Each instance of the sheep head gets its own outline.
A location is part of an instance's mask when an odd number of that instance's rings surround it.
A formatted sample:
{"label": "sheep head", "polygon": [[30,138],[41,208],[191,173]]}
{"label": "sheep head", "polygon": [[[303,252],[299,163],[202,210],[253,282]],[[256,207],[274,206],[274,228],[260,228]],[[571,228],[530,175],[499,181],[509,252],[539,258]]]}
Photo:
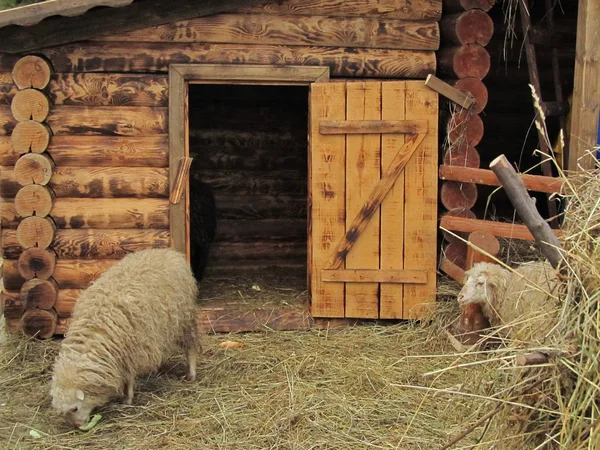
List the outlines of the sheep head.
{"label": "sheep head", "polygon": [[498,265],[482,262],[474,265],[473,268],[466,272],[466,280],[463,287],[458,295],[457,299],[460,306],[464,307],[469,304],[480,304],[483,306],[491,306],[493,299],[497,297],[506,286],[506,282],[509,272]]}

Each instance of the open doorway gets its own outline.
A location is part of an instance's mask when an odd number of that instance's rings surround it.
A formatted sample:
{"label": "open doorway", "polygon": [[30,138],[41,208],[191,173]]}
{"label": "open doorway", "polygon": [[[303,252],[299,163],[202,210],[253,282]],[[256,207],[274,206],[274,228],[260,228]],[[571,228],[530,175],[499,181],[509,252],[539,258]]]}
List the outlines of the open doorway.
{"label": "open doorway", "polygon": [[[203,275],[200,284],[200,301],[204,308],[224,308],[239,307],[247,310],[277,307],[307,307],[307,256],[308,106],[309,86],[218,84],[190,84],[188,92],[189,130],[189,154],[193,159],[189,177],[190,188],[189,205],[189,230],[191,265]],[[207,252],[202,244],[208,240],[213,240]]]}

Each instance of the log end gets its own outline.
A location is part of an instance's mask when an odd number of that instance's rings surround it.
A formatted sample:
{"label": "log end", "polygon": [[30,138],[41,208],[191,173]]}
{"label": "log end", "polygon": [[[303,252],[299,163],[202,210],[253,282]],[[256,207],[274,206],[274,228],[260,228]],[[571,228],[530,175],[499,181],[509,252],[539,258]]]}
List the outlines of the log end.
{"label": "log end", "polygon": [[44,89],[49,83],[52,70],[49,63],[44,59],[38,56],[29,55],[22,58],[15,63],[12,73],[13,80],[19,89],[33,88],[40,89]]}
{"label": "log end", "polygon": [[24,333],[30,336],[35,336],[40,339],[50,339],[55,333],[57,322],[57,314],[53,309],[49,310],[37,309],[26,311],[21,320],[21,326]]}
{"label": "log end", "polygon": [[34,278],[25,282],[22,287],[20,293],[21,299],[26,309],[42,309],[47,310],[53,307],[56,303],[58,296],[58,286],[55,280],[51,278],[45,280]]}

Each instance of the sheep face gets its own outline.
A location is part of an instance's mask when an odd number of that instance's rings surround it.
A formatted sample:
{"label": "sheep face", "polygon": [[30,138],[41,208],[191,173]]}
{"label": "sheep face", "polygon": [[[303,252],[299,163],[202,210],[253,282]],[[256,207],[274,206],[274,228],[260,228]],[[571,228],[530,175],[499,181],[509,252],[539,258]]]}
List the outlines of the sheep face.
{"label": "sheep face", "polygon": [[79,389],[73,388],[67,388],[55,387],[54,382],[51,390],[52,400],[52,407],[56,409],[60,414],[64,416],[66,421],[75,427],[79,427],[85,424],[89,419],[91,413],[95,407],[100,406],[106,402],[104,400],[86,396],[84,392]]}
{"label": "sheep face", "polygon": [[484,304],[488,302],[492,292],[489,292],[490,286],[487,282],[487,278],[485,273],[481,272],[468,276],[466,281],[457,298],[458,302],[461,307],[464,307],[469,304]]}

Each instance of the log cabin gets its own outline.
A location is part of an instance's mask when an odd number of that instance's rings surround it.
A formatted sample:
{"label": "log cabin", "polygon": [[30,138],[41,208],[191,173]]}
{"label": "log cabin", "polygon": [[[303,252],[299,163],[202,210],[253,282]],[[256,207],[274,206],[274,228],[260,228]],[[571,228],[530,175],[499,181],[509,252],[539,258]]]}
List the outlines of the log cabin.
{"label": "log cabin", "polygon": [[[506,148],[480,156],[479,147],[485,144],[484,111],[492,95],[484,82],[493,61],[486,47],[499,40],[496,0],[239,0],[167,2],[163,0],[50,0],[0,13],[0,175],[4,291],[2,295],[3,312],[10,329],[45,338],[65,333],[78,294],[125,254],[144,248],[169,246],[190,255],[192,237],[201,232],[190,222],[190,209],[204,201],[193,186],[207,185],[215,200],[216,232],[201,282],[200,321],[207,331],[283,330],[370,320],[420,319],[435,299],[439,239],[447,273],[466,268],[466,247],[449,233],[438,233],[439,220],[458,235],[499,229],[473,212],[481,185],[499,185],[479,164]],[[470,107],[447,101],[425,81],[432,75],[441,77],[449,88],[472,99]],[[555,180],[533,175],[527,186],[545,193],[556,191]],[[507,224],[500,232],[531,238],[521,227]]]}

